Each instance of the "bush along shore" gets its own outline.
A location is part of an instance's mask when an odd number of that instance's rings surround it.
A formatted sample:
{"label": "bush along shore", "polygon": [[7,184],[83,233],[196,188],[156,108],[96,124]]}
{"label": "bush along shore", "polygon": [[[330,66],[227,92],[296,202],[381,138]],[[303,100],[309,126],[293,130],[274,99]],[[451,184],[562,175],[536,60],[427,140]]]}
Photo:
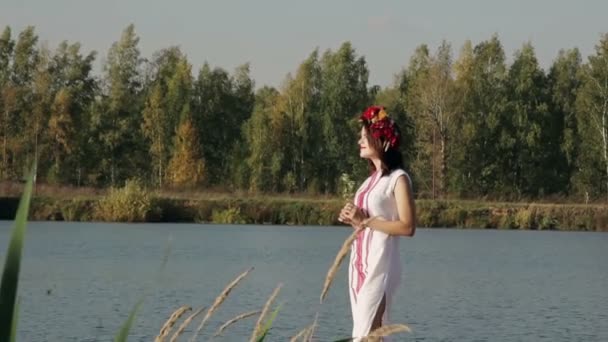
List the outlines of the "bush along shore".
{"label": "bush along shore", "polygon": [[[97,221],[108,222],[187,222],[229,224],[319,225],[342,225],[336,219],[344,201],[338,198],[330,199],[281,198],[263,197],[231,198],[185,199],[156,196],[135,183],[128,183],[124,188],[112,190],[105,195],[95,198],[71,198],[37,197],[32,200],[30,215],[31,220]],[[439,201],[427,200],[416,200],[418,227],[501,229],[592,231],[608,231],[608,206],[600,205],[516,203],[454,200]],[[0,219],[9,220],[14,217],[18,204],[18,197],[0,197]]]}

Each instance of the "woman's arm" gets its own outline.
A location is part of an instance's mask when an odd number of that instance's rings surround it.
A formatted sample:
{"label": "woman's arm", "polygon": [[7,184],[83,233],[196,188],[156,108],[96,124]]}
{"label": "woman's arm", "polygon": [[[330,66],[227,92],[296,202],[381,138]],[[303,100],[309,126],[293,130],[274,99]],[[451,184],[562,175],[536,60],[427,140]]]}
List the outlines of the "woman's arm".
{"label": "woman's arm", "polygon": [[394,191],[394,194],[398,211],[399,220],[395,221],[388,221],[384,218],[380,217],[373,217],[357,222],[357,218],[354,218],[354,225],[359,224],[385,233],[391,235],[410,236],[408,237],[414,236],[416,228],[416,214],[415,203],[413,197],[413,192],[410,185],[405,176],[400,176],[397,180]]}

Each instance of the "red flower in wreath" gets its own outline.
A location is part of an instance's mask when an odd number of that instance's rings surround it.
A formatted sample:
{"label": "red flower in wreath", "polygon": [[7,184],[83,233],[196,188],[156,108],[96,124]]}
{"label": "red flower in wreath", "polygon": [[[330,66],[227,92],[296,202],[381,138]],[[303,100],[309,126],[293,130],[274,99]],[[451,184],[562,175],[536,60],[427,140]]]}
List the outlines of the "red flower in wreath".
{"label": "red flower in wreath", "polygon": [[373,138],[382,140],[386,151],[389,147],[393,148],[397,148],[399,144],[400,140],[399,132],[393,119],[388,116],[384,107],[380,106],[371,106],[364,111],[360,118],[360,120],[369,130]]}

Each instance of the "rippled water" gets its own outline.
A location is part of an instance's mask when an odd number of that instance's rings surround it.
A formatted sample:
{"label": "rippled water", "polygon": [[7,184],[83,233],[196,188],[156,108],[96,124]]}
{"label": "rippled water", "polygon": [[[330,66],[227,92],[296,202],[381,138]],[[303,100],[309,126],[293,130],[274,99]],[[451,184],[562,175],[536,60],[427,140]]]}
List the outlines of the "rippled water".
{"label": "rippled water", "polygon": [[[175,308],[185,304],[197,307],[210,304],[228,282],[250,266],[255,266],[253,273],[233,292],[206,329],[209,334],[226,320],[242,312],[260,308],[279,281],[285,283],[278,301],[284,303],[268,341],[284,341],[311,322],[318,310],[319,318],[318,341],[326,341],[349,336],[351,320],[346,287],[346,268],[342,268],[325,304],[320,307],[318,300],[324,276],[337,250],[350,231],[344,227],[236,226],[177,224],[118,224],[34,222],[29,224],[19,293],[21,306],[18,336],[20,341],[110,341],[140,296],[147,295],[132,332],[130,341],[152,341],[165,320]],[[415,238],[402,240],[401,252],[404,263],[404,278],[393,307],[392,320],[409,324],[414,332],[397,336],[399,341],[608,341],[608,234],[594,233],[419,229]],[[247,341],[255,321],[239,322],[216,341]],[[0,256],[5,254],[10,223],[0,221]],[[159,276],[158,272],[167,244],[172,250],[165,271]],[[182,340],[187,340],[192,333],[188,331]]]}

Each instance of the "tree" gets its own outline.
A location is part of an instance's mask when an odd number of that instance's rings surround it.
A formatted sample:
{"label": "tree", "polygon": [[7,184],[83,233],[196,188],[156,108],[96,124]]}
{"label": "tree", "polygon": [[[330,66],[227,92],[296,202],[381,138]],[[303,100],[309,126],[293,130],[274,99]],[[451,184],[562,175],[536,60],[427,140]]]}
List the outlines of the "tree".
{"label": "tree", "polygon": [[231,134],[235,127],[230,127],[230,112],[227,105],[230,103],[232,86],[229,74],[221,68],[212,69],[206,62],[200,71],[194,87],[194,120],[200,136],[204,158],[207,164],[208,182],[216,185],[220,183],[225,172],[227,164],[227,155],[235,134]]}
{"label": "tree", "polygon": [[159,187],[162,186],[164,171],[165,160],[168,159],[168,148],[167,141],[169,137],[167,130],[168,125],[165,120],[165,111],[163,107],[163,99],[160,85],[156,85],[152,91],[146,102],[143,112],[143,119],[142,128],[144,136],[150,140],[150,146],[149,151],[154,161],[155,167],[156,181]]}
{"label": "tree", "polygon": [[50,179],[60,182],[65,179],[69,179],[65,172],[64,165],[69,156],[77,146],[76,132],[74,126],[73,113],[71,113],[72,106],[70,93],[66,90],[62,88],[57,94],[54,99],[51,109],[51,115],[48,124],[48,135],[50,139],[52,157],[52,166],[50,172]]}
{"label": "tree", "polygon": [[[99,86],[96,80],[91,73],[97,53],[93,50],[85,56],[81,54],[81,47],[80,43],[69,44],[67,41],[62,41],[53,56],[49,66],[49,71],[52,76],[52,90],[55,93],[62,89],[67,89],[71,94],[74,113],[81,113],[85,112],[99,90]],[[79,115],[78,119],[84,119]]]}
{"label": "tree", "polygon": [[[585,153],[580,155],[579,166],[583,185],[586,191],[593,194],[598,189],[608,195],[608,32],[602,36],[595,48],[597,54],[589,56],[588,63],[583,66],[581,73],[582,83],[576,99],[576,107],[579,114],[578,126]],[[593,177],[595,169],[601,165],[601,177]]]}
{"label": "tree", "polygon": [[143,120],[141,127],[141,131],[146,140],[151,157],[154,161],[152,169],[152,178],[154,183],[161,187],[164,181],[166,166],[173,149],[174,137],[180,119],[180,115],[185,105],[190,106],[192,90],[192,80],[191,67],[186,58],[178,47],[171,47],[155,53],[155,57],[148,65],[145,88],[147,94],[142,114]]}
{"label": "tree", "polygon": [[189,106],[185,104],[182,114],[182,118],[175,136],[175,146],[174,153],[169,163],[167,172],[170,183],[174,186],[183,187],[193,187],[202,184],[205,179],[205,163],[202,153],[199,148],[200,144],[198,133],[193,123],[190,112]]}
{"label": "tree", "polygon": [[462,47],[458,58],[454,64],[454,89],[455,95],[458,100],[459,111],[455,117],[455,126],[458,127],[459,133],[454,135],[452,142],[452,149],[449,157],[452,167],[452,171],[450,175],[450,182],[452,190],[456,193],[461,194],[471,191],[470,186],[470,182],[465,172],[464,167],[469,161],[475,157],[467,154],[467,150],[471,149],[477,130],[477,123],[471,120],[471,112],[473,109],[473,103],[472,99],[474,86],[474,51],[471,41],[467,40]]}
{"label": "tree", "polygon": [[365,58],[357,55],[350,42],[344,42],[336,52],[326,51],[320,61],[322,83],[320,97],[320,128],[323,144],[320,154],[324,157],[318,161],[321,171],[319,176],[322,181],[322,186],[321,190],[327,193],[336,193],[339,175],[345,172],[350,173],[360,162],[357,149],[357,135],[359,127],[356,119],[369,103],[369,96],[367,87],[369,72],[367,68]]}
{"label": "tree", "polygon": [[20,33],[14,49],[11,78],[14,84],[20,86],[28,86],[32,80],[38,63],[38,51],[36,47],[38,41],[38,37],[35,33],[34,26],[28,26]]}
{"label": "tree", "polygon": [[[31,122],[32,105],[34,101],[33,97],[32,86],[33,81],[39,61],[39,52],[37,48],[38,38],[32,26],[27,26],[19,35],[14,47],[11,66],[9,87],[13,89],[5,91],[5,95],[11,95],[15,97],[15,103],[9,103],[9,108],[15,110],[7,113],[7,121],[11,127],[7,130],[7,153],[10,155],[7,161],[8,167],[12,168],[12,173],[18,177],[22,176],[31,166],[33,160],[32,151],[32,143],[28,138],[26,123]],[[5,98],[5,102],[12,102],[12,100]]]}
{"label": "tree", "polygon": [[241,188],[248,188],[249,169],[244,161],[247,157],[247,149],[244,144],[243,129],[245,123],[251,116],[253,111],[255,100],[254,87],[255,89],[255,83],[250,75],[250,66],[248,63],[237,67],[234,72],[231,78],[232,88],[231,115],[235,129],[231,134],[234,134],[227,157],[227,167],[229,176],[227,179],[232,187]]}
{"label": "tree", "polygon": [[10,64],[12,57],[15,42],[11,38],[11,29],[7,26],[4,30],[0,36],[0,85],[4,85],[10,78]]}
{"label": "tree", "polygon": [[251,117],[245,124],[243,130],[245,141],[249,149],[246,161],[250,171],[249,184],[249,190],[255,192],[276,190],[277,183],[276,178],[282,162],[282,143],[284,135],[284,122],[277,113],[278,102],[280,94],[276,89],[268,87],[262,87],[256,94],[255,108]]}
{"label": "tree", "polygon": [[458,119],[461,132],[454,143],[459,146],[458,157],[454,166],[459,172],[456,182],[463,196],[496,194],[502,191],[508,191],[508,185],[503,184],[504,173],[511,170],[503,170],[503,164],[505,157],[501,148],[512,145],[513,137],[505,133],[502,128],[505,123],[505,113],[507,105],[506,84],[506,68],[504,51],[498,38],[495,34],[490,40],[482,42],[475,46],[472,52],[465,46],[457,64],[456,82],[462,111]]}
{"label": "tree", "polygon": [[241,143],[242,125],[250,117],[253,106],[253,82],[249,76],[249,66],[245,65],[236,69],[235,76],[231,76],[224,70],[220,68],[211,69],[206,62],[201,69],[194,87],[194,96],[193,101],[196,125],[199,130],[204,154],[208,166],[209,184],[220,184],[224,180],[231,180],[225,176],[235,171],[235,165],[240,157],[244,157],[245,152],[238,147]]}
{"label": "tree", "polygon": [[131,174],[136,174],[138,169],[136,155],[142,144],[137,133],[140,121],[139,110],[140,106],[139,97],[141,88],[140,67],[142,61],[138,47],[139,38],[136,36],[134,26],[130,24],[123,32],[120,40],[114,43],[109,51],[106,64],[104,68],[105,72],[106,89],[107,95],[104,100],[108,102],[107,111],[103,113],[96,113],[102,116],[95,121],[99,124],[96,129],[99,133],[99,139],[104,148],[104,159],[108,160],[108,166],[110,170],[104,170],[104,174],[109,171],[110,184],[115,185],[118,180],[126,178]]}
{"label": "tree", "polygon": [[47,170],[51,162],[50,153],[45,150],[48,148],[47,143],[54,144],[52,133],[45,130],[48,126],[51,108],[55,94],[52,88],[53,80],[53,76],[51,73],[51,53],[45,46],[39,50],[39,57],[38,62],[32,83],[32,111],[29,119],[25,123],[23,132],[24,138],[24,144],[30,146],[33,142],[33,154],[37,164],[37,172],[43,171]]}
{"label": "tree", "polygon": [[414,129],[414,146],[411,160],[411,165],[413,176],[421,193],[430,193],[433,198],[436,193],[435,181],[437,174],[434,155],[435,146],[433,138],[432,131],[428,127],[428,121],[423,113],[425,109],[417,98],[420,92],[429,76],[431,61],[431,57],[427,45],[423,44],[416,48],[409,62],[408,67],[399,74],[397,80],[399,91],[403,93],[405,97],[404,102],[404,109],[410,114]]}
{"label": "tree", "polygon": [[7,26],[0,37],[0,135],[2,138],[2,154],[0,170],[0,180],[7,179],[10,171],[8,160],[8,146],[9,132],[13,131],[13,124],[12,115],[15,110],[16,101],[15,96],[15,90],[10,83],[11,68],[10,64],[12,57],[14,46],[14,42],[11,38],[11,29]]}
{"label": "tree", "polygon": [[167,114],[164,124],[168,129],[170,138],[173,138],[173,134],[180,121],[180,116],[184,107],[190,105],[191,100],[193,83],[191,66],[185,56],[180,53],[178,58],[173,67],[173,71],[163,82],[164,89],[166,86],[165,101],[165,110]]}
{"label": "tree", "polygon": [[572,189],[570,183],[575,172],[576,168],[576,158],[579,154],[580,142],[580,136],[578,135],[576,111],[575,105],[576,99],[576,95],[580,86],[580,80],[579,76],[581,65],[581,57],[578,49],[573,49],[567,51],[561,50],[549,71],[548,78],[551,100],[551,107],[550,111],[559,125],[559,130],[561,134],[560,145],[561,157],[558,162],[558,169],[562,171],[562,175],[558,182],[565,193],[569,193]]}
{"label": "tree", "polygon": [[76,185],[81,185],[88,164],[97,165],[95,161],[91,162],[91,155],[97,155],[93,152],[97,147],[88,143],[91,133],[91,115],[90,111],[96,95],[99,94],[99,85],[96,79],[91,73],[96,56],[96,52],[92,51],[85,55],[80,52],[81,45],[77,43],[70,44],[65,41],[59,45],[50,62],[49,69],[51,76],[51,97],[63,90],[69,94],[71,119],[74,130],[73,142],[70,154],[64,164],[70,168],[70,177],[64,180],[74,181]]}
{"label": "tree", "polygon": [[321,82],[321,73],[318,57],[318,53],[316,49],[298,68],[295,77],[288,75],[278,105],[280,111],[284,113],[285,122],[287,126],[286,139],[282,145],[286,156],[290,162],[286,166],[286,180],[294,178],[296,182],[295,187],[303,192],[319,172],[316,167],[318,155],[321,151],[321,141],[319,133],[320,123],[318,119]]}
{"label": "tree", "polygon": [[[452,74],[452,61],[451,46],[444,40],[435,55],[429,58],[425,72],[420,74],[410,89],[410,98],[413,107],[417,112],[419,127],[419,135],[427,136],[432,143],[425,150],[432,150],[430,164],[435,165],[435,160],[438,160],[439,168],[439,182],[438,191],[440,196],[444,196],[447,189],[448,167],[448,145],[451,141],[452,134],[456,131],[455,122],[455,117],[458,110],[454,87],[454,80]],[[437,152],[436,140],[440,143]]]}
{"label": "tree", "polygon": [[[560,152],[560,131],[556,120],[552,119],[549,112],[549,94],[545,74],[539,66],[531,43],[527,43],[515,54],[515,59],[508,72],[507,84],[509,100],[508,109],[509,116],[505,117],[501,126],[503,136],[510,136],[509,145],[502,146],[504,165],[503,170],[512,170],[505,174],[506,185],[515,191],[518,196],[524,195],[535,196],[558,192],[558,176],[564,172],[556,168],[556,162]],[[542,165],[555,165],[550,169],[545,169]]]}

